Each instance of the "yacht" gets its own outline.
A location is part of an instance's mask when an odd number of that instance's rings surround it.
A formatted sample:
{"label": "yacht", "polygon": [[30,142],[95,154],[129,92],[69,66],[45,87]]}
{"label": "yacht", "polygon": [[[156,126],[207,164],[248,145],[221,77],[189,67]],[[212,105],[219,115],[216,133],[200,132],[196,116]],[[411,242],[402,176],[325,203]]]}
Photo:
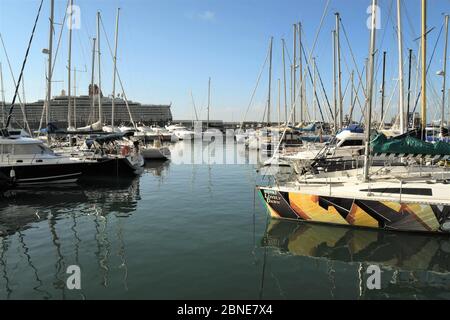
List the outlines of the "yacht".
{"label": "yacht", "polygon": [[171,153],[168,147],[161,146],[161,142],[158,140],[154,140],[153,146],[144,146],[141,150],[142,155],[145,160],[167,160],[171,157]]}
{"label": "yacht", "polygon": [[174,134],[179,140],[193,140],[195,136],[195,135],[194,131],[188,129],[184,126],[180,124],[176,125],[174,125],[166,126],[166,129],[170,132]]}
{"label": "yacht", "polygon": [[0,171],[5,177],[10,177],[13,182],[18,185],[26,185],[48,183],[72,183],[77,181],[81,176],[84,169],[92,162],[88,160],[82,160],[57,154],[45,145],[41,140],[18,136],[19,137],[9,136],[5,137],[3,135],[0,139]]}

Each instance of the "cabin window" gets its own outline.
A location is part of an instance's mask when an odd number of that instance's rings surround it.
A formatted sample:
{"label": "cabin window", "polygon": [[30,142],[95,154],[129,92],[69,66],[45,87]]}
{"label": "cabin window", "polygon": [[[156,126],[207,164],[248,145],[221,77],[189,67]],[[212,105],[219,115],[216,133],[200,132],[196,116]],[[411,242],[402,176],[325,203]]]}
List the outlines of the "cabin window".
{"label": "cabin window", "polygon": [[41,148],[41,153],[44,154],[50,155],[54,155],[54,151],[48,147],[44,145],[39,145],[40,150]]}
{"label": "cabin window", "polygon": [[42,145],[36,144],[18,144],[14,145],[14,154],[17,155],[37,154],[45,154],[47,153],[46,149]]}
{"label": "cabin window", "polygon": [[4,144],[0,145],[0,152],[3,154],[11,154],[12,150],[12,145],[8,144]]}
{"label": "cabin window", "polygon": [[348,146],[361,146],[363,145],[363,141],[361,140],[346,140],[339,146],[343,147]]}

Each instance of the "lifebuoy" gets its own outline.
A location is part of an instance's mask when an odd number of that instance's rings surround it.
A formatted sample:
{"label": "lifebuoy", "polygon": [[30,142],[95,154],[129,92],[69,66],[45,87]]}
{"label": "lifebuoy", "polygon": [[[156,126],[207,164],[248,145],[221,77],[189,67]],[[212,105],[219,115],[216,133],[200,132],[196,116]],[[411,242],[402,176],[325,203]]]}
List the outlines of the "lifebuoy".
{"label": "lifebuoy", "polygon": [[124,146],[121,146],[121,154],[122,156],[126,156],[129,155],[130,151],[130,147],[126,145],[122,145]]}

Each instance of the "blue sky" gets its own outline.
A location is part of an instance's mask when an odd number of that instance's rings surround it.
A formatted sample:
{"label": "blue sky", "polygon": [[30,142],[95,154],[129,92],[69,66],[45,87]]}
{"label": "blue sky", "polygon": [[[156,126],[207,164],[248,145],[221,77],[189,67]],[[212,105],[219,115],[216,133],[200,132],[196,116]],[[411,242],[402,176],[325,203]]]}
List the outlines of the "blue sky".
{"label": "blue sky", "polygon": [[[79,72],[77,82],[79,93],[86,94],[90,78],[90,37],[95,35],[95,14],[100,9],[110,42],[113,42],[116,8],[121,7],[118,59],[118,67],[129,99],[145,103],[165,104],[172,102],[174,118],[179,119],[190,119],[192,115],[191,89],[202,118],[206,118],[206,105],[208,77],[212,77],[212,119],[241,120],[247,106],[259,72],[266,56],[270,37],[274,36],[273,67],[273,113],[276,118],[277,79],[282,77],[280,40],[283,36],[292,55],[292,24],[301,20],[304,27],[304,37],[307,48],[311,48],[327,1],[283,0],[74,0],[81,10],[81,28],[73,33],[73,66],[80,70],[88,69],[86,73]],[[368,51],[369,31],[366,27],[368,0],[331,0],[314,54],[329,97],[332,97],[332,57],[331,32],[335,24],[334,12],[339,11],[360,71]],[[37,0],[0,0],[0,28],[11,62],[14,75],[18,76],[39,3]],[[41,52],[48,44],[49,0],[45,1],[25,72],[26,101],[44,98],[45,93],[45,57]],[[388,51],[387,76],[387,101],[397,77],[397,47],[395,34],[396,16],[396,0],[379,0],[382,27],[378,32],[378,48]],[[403,18],[405,49],[405,71],[407,66],[407,48],[412,47],[416,54],[420,27],[420,0],[404,0]],[[450,0],[429,0],[428,25],[435,28],[428,36],[429,58],[443,23],[443,12],[450,13]],[[66,63],[67,59],[67,32],[64,31],[55,69],[53,90],[56,94],[67,87]],[[247,119],[261,120],[267,95],[267,72],[266,68]],[[105,38],[102,33],[102,83],[104,95],[112,92],[112,64]],[[440,93],[441,79],[435,75],[443,60],[443,35],[441,35],[429,76],[436,92]],[[349,78],[344,59],[350,69],[354,67],[344,35],[341,33],[342,55],[343,89]],[[3,50],[0,47],[0,61],[3,65],[6,99],[11,100],[14,90]],[[61,23],[66,4],[65,0],[56,0],[55,20]],[[429,92],[429,102],[432,106],[429,116],[434,117],[434,109],[439,101],[437,95]],[[397,97],[394,93],[390,114],[394,115]],[[55,36],[55,47],[59,32],[57,25]],[[344,105],[347,110],[349,102],[345,98]],[[376,80],[381,81],[381,71]]]}

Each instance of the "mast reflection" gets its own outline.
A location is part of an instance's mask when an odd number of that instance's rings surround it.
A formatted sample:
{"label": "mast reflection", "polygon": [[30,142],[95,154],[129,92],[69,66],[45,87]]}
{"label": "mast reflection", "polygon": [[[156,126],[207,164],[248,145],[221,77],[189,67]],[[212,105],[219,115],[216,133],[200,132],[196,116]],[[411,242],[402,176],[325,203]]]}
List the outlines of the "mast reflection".
{"label": "mast reflection", "polygon": [[[11,252],[11,248],[19,246],[22,250],[18,253],[26,257],[22,261],[32,280],[23,283],[31,288],[38,297],[45,299],[64,299],[75,295],[80,295],[82,299],[86,298],[83,292],[69,292],[66,288],[66,269],[68,265],[77,264],[83,269],[82,262],[80,258],[83,241],[90,242],[86,237],[87,224],[91,224],[93,232],[89,237],[97,243],[97,248],[92,252],[97,259],[100,271],[99,276],[105,288],[109,283],[109,270],[116,267],[123,275],[122,279],[125,290],[127,289],[127,266],[122,218],[132,215],[136,210],[140,197],[140,177],[126,179],[114,177],[83,181],[83,184],[48,190],[33,188],[24,188],[16,190],[0,203],[0,290],[5,299],[14,298],[15,289],[19,290],[19,286],[13,287],[10,283],[15,283],[17,275],[11,276],[11,268],[15,268],[8,259],[8,250],[13,255],[19,254],[15,251]],[[50,269],[40,269],[40,263],[33,260],[33,255],[27,246],[30,242],[27,230],[36,226],[48,233],[48,237],[41,238],[45,247],[54,249],[46,259],[50,263]],[[116,247],[121,266],[110,266],[112,246]],[[86,218],[93,215],[93,219]],[[115,219],[111,220],[112,213]]]}
{"label": "mast reflection", "polygon": [[[336,289],[336,277],[343,276],[353,278],[355,283],[359,283],[360,297],[383,295],[383,297],[394,295],[401,289],[413,292],[424,290],[437,292],[450,289],[450,237],[405,233],[392,233],[383,231],[327,226],[317,224],[299,223],[287,221],[270,220],[261,243],[264,250],[269,249],[276,255],[288,255],[306,258],[301,260],[314,264],[323,266],[330,281],[329,285],[332,298]],[[366,285],[366,280],[369,276],[365,271],[370,264],[380,266],[383,276],[382,290],[367,290]],[[344,269],[345,275],[336,271],[334,266],[343,264],[349,266]]]}

